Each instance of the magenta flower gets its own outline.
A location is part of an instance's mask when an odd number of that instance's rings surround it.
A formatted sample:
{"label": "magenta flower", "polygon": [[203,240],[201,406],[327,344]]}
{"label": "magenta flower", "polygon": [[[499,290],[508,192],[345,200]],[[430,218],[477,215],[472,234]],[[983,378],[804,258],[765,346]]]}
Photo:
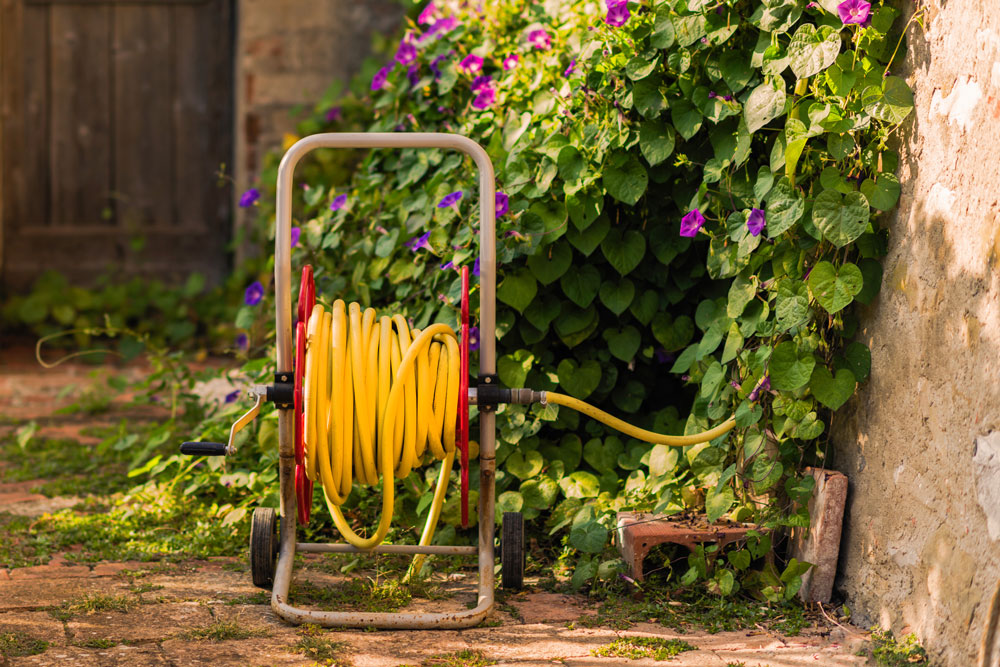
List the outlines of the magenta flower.
{"label": "magenta flower", "polygon": [[705,223],[705,219],[698,208],[693,209],[682,218],[680,229],[680,236],[692,238],[696,236],[699,230]]}
{"label": "magenta flower", "polygon": [[757,208],[753,208],[747,220],[747,226],[749,231],[752,236],[758,236],[764,228],[766,223],[765,218],[765,212],[761,209]]}
{"label": "magenta flower", "polygon": [[257,305],[263,297],[264,293],[264,289],[262,285],[259,281],[255,281],[245,289],[245,294],[244,301],[246,305],[251,306]]}
{"label": "magenta flower", "polygon": [[414,62],[417,56],[417,51],[415,46],[410,41],[411,37],[409,33],[408,33],[400,44],[394,58],[396,62],[403,66],[407,66]]}
{"label": "magenta flower", "polygon": [[437,207],[440,208],[446,208],[455,204],[461,199],[463,195],[463,191],[455,191],[445,196],[439,203]]}
{"label": "magenta flower", "polygon": [[437,34],[445,34],[449,32],[458,25],[458,20],[452,16],[436,20],[434,23],[423,36],[420,37],[418,41],[422,42],[432,37]]}
{"label": "magenta flower", "polygon": [[477,257],[474,264],[472,271],[472,275],[478,277],[480,276],[480,259],[481,258]]}
{"label": "magenta flower", "polygon": [[440,266],[439,269],[440,270],[456,269],[455,265],[454,265],[453,261],[449,261]]}
{"label": "magenta flower", "polygon": [[431,248],[429,241],[430,232],[426,232],[425,234],[413,238],[403,244],[415,253],[423,248],[427,249]]}
{"label": "magenta flower", "polygon": [[548,50],[551,46],[551,36],[543,29],[536,29],[528,33],[528,41],[536,50]]}
{"label": "magenta flower", "polygon": [[478,93],[482,88],[492,87],[493,83],[492,77],[488,76],[478,76],[471,82],[470,88],[473,93]]}
{"label": "magenta flower", "polygon": [[844,24],[862,24],[868,19],[871,9],[870,3],[863,0],[843,0],[837,7],[840,18]]}
{"label": "magenta flower", "polygon": [[436,8],[433,2],[428,2],[419,15],[417,21],[418,25],[425,25],[431,23],[436,12]]}
{"label": "magenta flower", "polygon": [[260,196],[259,190],[255,188],[251,188],[242,194],[239,201],[239,207],[244,208],[252,206],[259,200]]}
{"label": "magenta flower", "polygon": [[329,207],[331,211],[335,211],[339,210],[344,207],[347,201],[347,194],[342,194],[335,197],[331,203]]}
{"label": "magenta flower", "polygon": [[419,64],[415,63],[410,65],[407,71],[407,77],[409,82],[411,86],[416,86],[419,81],[420,77],[419,72],[420,68]]}
{"label": "magenta flower", "polygon": [[566,77],[570,76],[575,72],[577,60],[574,58],[569,65],[564,71],[563,75]]}
{"label": "magenta flower", "polygon": [[236,401],[241,393],[240,390],[234,390],[226,395],[224,399],[224,403],[228,404]]}
{"label": "magenta flower", "polygon": [[297,246],[300,239],[301,233],[301,229],[298,227],[292,227],[290,231],[290,247],[294,248]]}
{"label": "magenta flower", "polygon": [[381,90],[385,84],[388,76],[393,66],[387,66],[380,69],[375,75],[372,80],[370,88],[373,91]]}
{"label": "magenta flower", "polygon": [[498,191],[495,195],[495,214],[497,218],[505,214],[509,211],[509,197],[504,193]]}
{"label": "magenta flower", "polygon": [[619,27],[625,24],[630,19],[630,12],[627,6],[627,0],[608,0],[607,5],[608,10],[605,19],[605,23],[613,27]]}
{"label": "magenta flower", "polygon": [[473,352],[478,350],[480,346],[480,340],[479,331],[478,327],[473,326],[469,328],[469,351]]}
{"label": "magenta flower", "polygon": [[461,60],[458,66],[458,70],[471,74],[481,72],[483,65],[483,59],[476,55],[470,54]]}
{"label": "magenta flower", "polygon": [[480,110],[484,110],[491,107],[496,102],[496,89],[491,85],[480,89],[472,103],[473,108]]}
{"label": "magenta flower", "polygon": [[325,117],[327,122],[334,122],[338,121],[342,119],[342,110],[340,106],[335,106],[330,108],[326,113]]}
{"label": "magenta flower", "polygon": [[237,350],[244,351],[248,350],[249,344],[249,339],[247,333],[239,333],[235,338],[234,343]]}
{"label": "magenta flower", "polygon": [[519,62],[519,54],[510,54],[502,61],[502,66],[505,71],[508,71],[514,69],[518,66]]}
{"label": "magenta flower", "polygon": [[430,69],[434,74],[436,79],[441,77],[442,73],[439,67],[439,63],[445,60],[451,56],[454,52],[450,52],[447,54],[440,55],[434,58],[430,64]]}

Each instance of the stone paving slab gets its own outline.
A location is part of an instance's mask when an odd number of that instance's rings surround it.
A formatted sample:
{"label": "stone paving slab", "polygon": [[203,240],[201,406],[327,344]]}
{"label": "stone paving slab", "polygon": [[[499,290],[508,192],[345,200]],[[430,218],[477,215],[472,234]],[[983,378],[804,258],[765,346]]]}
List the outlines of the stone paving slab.
{"label": "stone paving slab", "polygon": [[163,655],[172,667],[182,667],[209,666],[214,667],[254,667],[258,666],[277,667],[298,667],[317,664],[315,661],[306,659],[301,655],[288,650],[289,645],[273,638],[259,638],[252,641],[238,641],[232,640],[219,642],[170,640],[161,644]]}
{"label": "stone paving slab", "polygon": [[97,612],[74,617],[66,623],[66,632],[77,642],[99,639],[112,640],[122,642],[148,642],[161,641],[187,631],[209,626],[212,622],[212,616],[207,607],[196,602],[184,603],[160,603],[144,604],[126,612]]}
{"label": "stone paving slab", "polygon": [[121,645],[103,649],[93,649],[71,646],[52,649],[38,655],[11,659],[10,665],[14,667],[27,666],[42,666],[46,667],[71,665],[75,667],[166,667],[171,664],[158,645],[140,646],[130,646]]}

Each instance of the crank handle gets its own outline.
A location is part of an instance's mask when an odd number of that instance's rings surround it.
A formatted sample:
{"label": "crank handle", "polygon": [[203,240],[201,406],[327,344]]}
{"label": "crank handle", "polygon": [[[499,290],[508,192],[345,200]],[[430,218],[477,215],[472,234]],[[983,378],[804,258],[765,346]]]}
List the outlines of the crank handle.
{"label": "crank handle", "polygon": [[186,442],[182,444],[180,449],[182,454],[200,456],[232,455],[236,453],[235,440],[236,435],[253,420],[257,417],[266,398],[265,393],[251,391],[250,395],[255,398],[255,404],[243,415],[232,424],[228,444],[209,442]]}

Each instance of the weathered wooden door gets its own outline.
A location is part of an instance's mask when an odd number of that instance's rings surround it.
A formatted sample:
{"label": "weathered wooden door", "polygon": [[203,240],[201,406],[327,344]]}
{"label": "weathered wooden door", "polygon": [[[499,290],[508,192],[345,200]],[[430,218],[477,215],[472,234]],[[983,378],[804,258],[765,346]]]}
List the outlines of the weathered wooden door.
{"label": "weathered wooden door", "polygon": [[84,282],[109,271],[180,279],[195,270],[217,279],[225,270],[225,248],[230,234],[230,189],[219,175],[221,165],[231,165],[233,65],[232,0],[0,0],[0,151],[2,216],[2,276],[5,289],[20,289],[45,269],[55,269]]}

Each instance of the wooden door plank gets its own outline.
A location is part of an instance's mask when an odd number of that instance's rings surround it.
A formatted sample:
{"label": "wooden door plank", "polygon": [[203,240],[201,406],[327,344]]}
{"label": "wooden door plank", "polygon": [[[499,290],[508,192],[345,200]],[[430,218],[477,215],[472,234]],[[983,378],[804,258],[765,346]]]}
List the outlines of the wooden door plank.
{"label": "wooden door plank", "polygon": [[229,0],[213,0],[207,5],[178,5],[174,7],[176,82],[174,117],[176,144],[175,178],[177,209],[176,225],[207,227],[219,240],[219,250],[228,236],[229,189],[218,186],[217,170],[224,165],[231,169],[231,83],[232,54]]}
{"label": "wooden door plank", "polygon": [[114,224],[112,211],[108,209],[112,192],[112,162],[110,153],[111,105],[110,41],[111,37],[110,9],[106,6],[81,6],[73,4],[53,4],[50,17],[51,159],[49,165],[51,176],[51,218],[54,225],[67,226],[99,223]]}
{"label": "wooden door plank", "polygon": [[169,225],[174,218],[173,153],[174,138],[171,106],[173,101],[172,17],[169,6],[115,5],[112,10],[114,15],[113,58],[114,95],[113,118],[117,223],[125,229],[140,229],[154,224]]}

